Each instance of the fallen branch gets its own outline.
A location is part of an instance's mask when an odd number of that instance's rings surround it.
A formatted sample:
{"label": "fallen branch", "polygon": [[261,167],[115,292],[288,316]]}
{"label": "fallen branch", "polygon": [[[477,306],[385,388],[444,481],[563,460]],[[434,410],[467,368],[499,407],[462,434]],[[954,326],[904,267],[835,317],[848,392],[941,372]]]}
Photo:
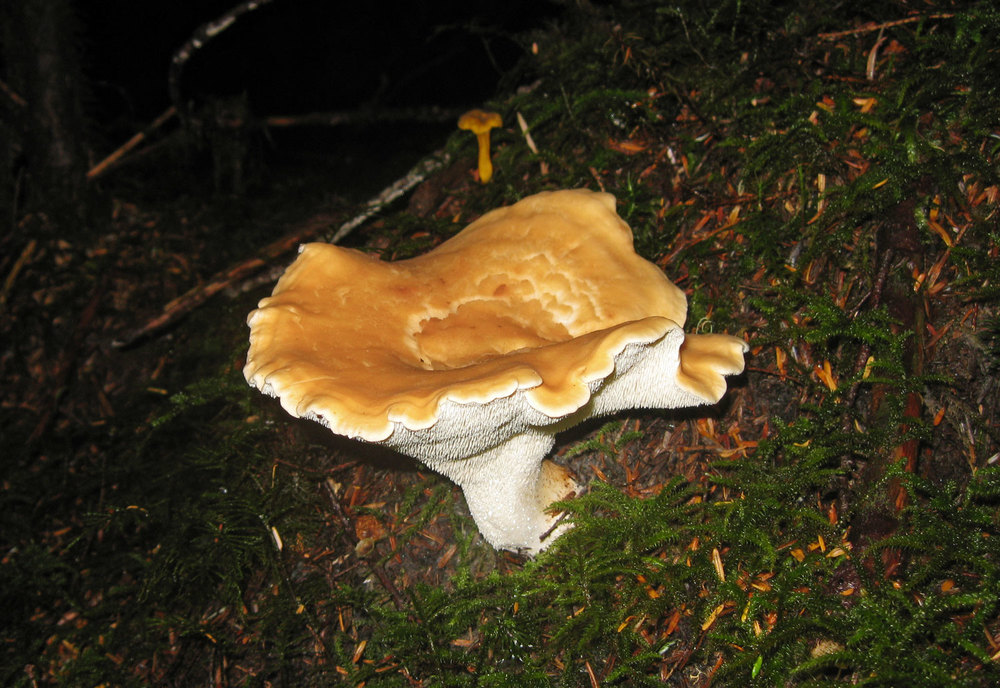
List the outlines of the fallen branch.
{"label": "fallen branch", "polygon": [[8,86],[3,80],[0,80],[0,93],[3,93],[8,99],[12,103],[19,108],[23,108],[27,106],[27,101],[15,91]]}
{"label": "fallen branch", "polygon": [[353,219],[343,224],[333,236],[326,240],[330,243],[337,243],[354,229],[420,183],[432,174],[449,163],[450,157],[447,153],[439,149],[419,162],[402,177],[389,186],[369,201],[361,212]]}
{"label": "fallen branch", "polygon": [[274,260],[290,252],[303,242],[320,237],[331,243],[337,243],[359,226],[446,164],[450,158],[444,151],[439,150],[417,163],[405,176],[396,181],[366,203],[362,210],[350,220],[341,224],[335,233],[328,238],[322,236],[324,231],[336,221],[329,215],[318,216],[262,249],[256,256],[217,273],[207,282],[192,288],[166,305],[160,314],[139,327],[114,340],[111,344],[116,348],[127,348],[175,323],[219,293],[247,279],[253,279],[252,286],[275,278],[270,272],[264,274],[264,280],[257,280],[253,277]]}
{"label": "fallen branch", "polygon": [[203,24],[196,29],[191,36],[172,56],[168,77],[168,91],[173,105],[181,115],[182,121],[186,121],[187,112],[182,102],[180,81],[184,67],[193,55],[210,41],[234,24],[241,16],[270,3],[273,0],[247,0],[227,11],[214,20]]}
{"label": "fallen branch", "polygon": [[[521,113],[517,111],[516,115],[519,126],[525,139],[526,144],[535,156],[539,155],[539,151],[531,135],[526,121]],[[548,175],[548,166],[546,161],[542,160],[540,162],[540,170],[542,175]]]}
{"label": "fallen branch", "polygon": [[847,30],[836,32],[818,34],[818,38],[825,40],[834,40],[848,36],[879,31],[890,28],[927,19],[946,19],[954,17],[954,13],[937,13],[929,15],[910,17],[903,19],[880,23],[870,22],[854,29]]}
{"label": "fallen branch", "polygon": [[292,250],[301,243],[319,235],[324,228],[328,227],[332,219],[327,215],[311,218],[308,223],[267,246],[254,257],[217,273],[207,282],[192,288],[166,305],[160,314],[138,328],[113,341],[111,345],[117,348],[126,348],[136,343],[174,323],[207,301],[213,296],[237,282],[247,278],[267,265],[268,260],[272,260]]}
{"label": "fallen branch", "polygon": [[272,115],[264,118],[264,125],[270,128],[281,128],[301,126],[339,126],[347,124],[364,124],[380,122],[425,122],[436,123],[456,120],[462,111],[434,106],[415,108],[383,109],[376,110],[364,109],[336,112],[316,112],[297,115]]}
{"label": "fallen branch", "polygon": [[26,245],[12,267],[5,280],[2,290],[0,290],[0,311],[1,313],[5,305],[20,272],[30,260],[37,246],[37,239],[32,239]]}
{"label": "fallen branch", "polygon": [[147,128],[131,137],[128,141],[88,171],[86,175],[87,181],[91,181],[107,171],[122,158],[151,135],[153,131],[159,128],[173,117],[178,112],[174,106],[170,106],[153,121]]}
{"label": "fallen branch", "polygon": [[[288,128],[300,126],[327,126],[332,127],[353,124],[369,124],[381,122],[446,122],[457,118],[460,111],[431,106],[424,108],[412,108],[381,110],[362,110],[324,113],[320,112],[297,115],[280,115],[268,116],[263,119],[263,125],[268,128]],[[151,137],[153,133],[178,114],[176,106],[171,105],[150,124],[89,170],[86,174],[87,181],[92,181],[115,167],[125,156]],[[229,121],[220,124],[224,127],[236,129],[247,125],[242,121]],[[136,155],[141,155],[151,149],[146,147]]]}

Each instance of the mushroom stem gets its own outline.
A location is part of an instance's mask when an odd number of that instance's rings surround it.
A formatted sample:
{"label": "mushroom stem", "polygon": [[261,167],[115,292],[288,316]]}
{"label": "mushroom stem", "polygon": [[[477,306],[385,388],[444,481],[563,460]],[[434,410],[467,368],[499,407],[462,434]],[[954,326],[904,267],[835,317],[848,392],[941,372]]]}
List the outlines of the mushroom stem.
{"label": "mushroom stem", "polygon": [[481,183],[486,183],[492,178],[493,170],[489,149],[490,141],[489,133],[491,129],[502,125],[502,118],[498,113],[485,111],[477,109],[473,109],[463,114],[458,121],[458,128],[470,131],[476,135],[478,147],[478,169]]}
{"label": "mushroom stem", "polygon": [[478,169],[481,183],[487,183],[492,178],[493,170],[490,153],[490,131],[485,131],[476,134],[478,146]]}
{"label": "mushroom stem", "polygon": [[458,462],[435,466],[461,487],[474,520],[483,537],[497,549],[522,550],[536,555],[571,525],[561,524],[553,530],[559,516],[545,511],[554,502],[566,498],[579,489],[566,468],[544,458],[554,443],[552,434],[544,432],[524,432],[497,446]]}

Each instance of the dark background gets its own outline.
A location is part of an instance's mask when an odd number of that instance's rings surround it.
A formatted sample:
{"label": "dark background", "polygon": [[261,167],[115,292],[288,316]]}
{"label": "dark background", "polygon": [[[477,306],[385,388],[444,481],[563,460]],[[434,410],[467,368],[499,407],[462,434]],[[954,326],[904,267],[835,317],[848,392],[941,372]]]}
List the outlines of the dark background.
{"label": "dark background", "polygon": [[[196,53],[185,66],[181,84],[184,97],[196,100],[209,96],[246,94],[256,115],[295,114],[316,111],[423,105],[461,106],[477,104],[493,95],[501,75],[515,65],[524,51],[516,35],[557,15],[558,6],[537,1],[490,2],[335,2],[328,0],[278,0],[244,15]],[[85,69],[91,82],[96,114],[109,124],[125,118],[151,119],[168,105],[167,78],[171,56],[199,27],[235,6],[236,2],[136,2],[132,0],[106,0],[79,4]]]}

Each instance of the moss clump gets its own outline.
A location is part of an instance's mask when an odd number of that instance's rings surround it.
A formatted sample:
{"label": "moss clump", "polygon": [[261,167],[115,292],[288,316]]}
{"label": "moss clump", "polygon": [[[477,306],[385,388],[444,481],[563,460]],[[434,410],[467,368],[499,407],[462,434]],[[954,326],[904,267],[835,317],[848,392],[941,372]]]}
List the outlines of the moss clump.
{"label": "moss clump", "polygon": [[[753,348],[746,373],[721,406],[691,413],[638,415],[563,438],[557,450],[590,488],[563,507],[576,526],[534,562],[494,552],[480,542],[453,487],[403,461],[295,423],[246,389],[231,354],[206,349],[218,372],[192,385],[175,371],[166,393],[147,383],[112,421],[54,439],[7,471],[0,505],[6,545],[0,571],[5,638],[2,682],[28,686],[38,677],[53,683],[426,686],[729,685],[991,686],[1000,682],[1000,442],[996,383],[999,264],[997,134],[1000,12],[986,1],[943,5],[772,3],[754,0],[672,4],[629,0],[608,6],[576,5],[551,30],[524,38],[539,47],[509,79],[534,88],[497,97],[494,110],[525,116],[538,152],[513,128],[497,133],[492,184],[464,187],[435,221],[389,217],[394,233],[370,231],[368,246],[398,256],[419,252],[478,212],[546,188],[585,186],[614,193],[642,252],[690,294],[689,328],[745,333]],[[90,449],[62,462],[56,450],[70,444]]]}

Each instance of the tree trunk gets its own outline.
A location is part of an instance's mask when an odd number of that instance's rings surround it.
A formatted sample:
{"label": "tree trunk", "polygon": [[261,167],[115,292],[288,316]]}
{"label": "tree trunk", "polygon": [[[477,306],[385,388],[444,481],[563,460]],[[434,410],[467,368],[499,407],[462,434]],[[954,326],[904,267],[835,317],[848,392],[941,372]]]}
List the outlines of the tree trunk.
{"label": "tree trunk", "polygon": [[[13,108],[14,130],[20,143],[20,158],[24,164],[25,199],[31,206],[78,216],[83,209],[86,163],[84,140],[86,131],[83,107],[84,79],[80,63],[80,30],[71,0],[21,0],[1,3],[0,22],[3,26],[3,54],[8,84],[24,101],[24,106]],[[11,195],[15,189],[7,188],[2,193]]]}

